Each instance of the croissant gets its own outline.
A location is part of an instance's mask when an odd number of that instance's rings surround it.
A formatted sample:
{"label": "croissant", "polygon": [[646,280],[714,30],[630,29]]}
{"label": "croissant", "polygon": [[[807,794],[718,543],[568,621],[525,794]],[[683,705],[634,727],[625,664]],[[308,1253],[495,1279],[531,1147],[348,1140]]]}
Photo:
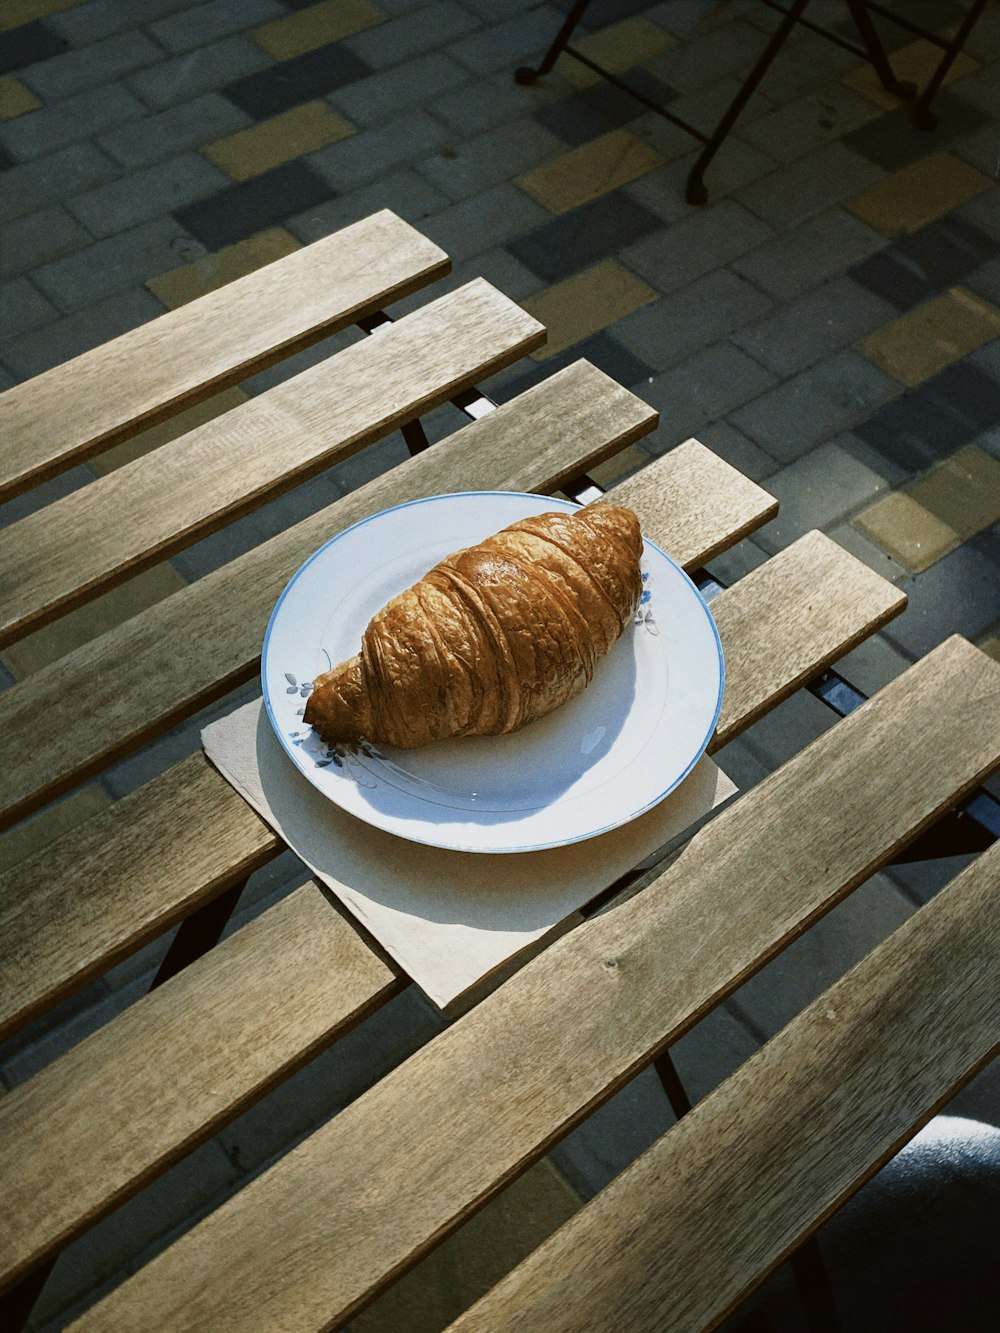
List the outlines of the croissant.
{"label": "croissant", "polygon": [[441,738],[513,732],[576,696],[591,681],[596,661],[608,651],[634,614],[641,590],[640,555],[643,546],[637,517],[624,507],[600,503],[576,511],[548,512],[515,522],[477,545],[451,554],[376,614],[363,634],[361,653],[316,678],[304,718],[328,742],[367,740],[412,749]]}

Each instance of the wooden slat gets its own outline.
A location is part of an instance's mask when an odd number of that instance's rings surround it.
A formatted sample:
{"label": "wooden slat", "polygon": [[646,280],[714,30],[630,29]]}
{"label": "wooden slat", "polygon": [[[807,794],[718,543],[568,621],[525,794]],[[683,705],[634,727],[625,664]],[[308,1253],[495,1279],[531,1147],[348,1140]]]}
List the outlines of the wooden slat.
{"label": "wooden slat", "polygon": [[14,524],[0,533],[0,645],[9,641],[169,555],[445,401],[458,389],[507,365],[544,340],[544,326],[485,281],[478,278],[304,372]]}
{"label": "wooden slat", "polygon": [[5,392],[0,399],[0,436],[5,444],[0,469],[0,501],[354,322],[358,317],[400,299],[451,269],[446,253],[386,209]]}
{"label": "wooden slat", "polygon": [[808,1008],[481,1300],[450,1326],[450,1333],[522,1330],[683,1333],[713,1327],[925,1124],[1000,1047],[1000,851],[999,842]]}
{"label": "wooden slat", "polygon": [[[0,878],[0,1038],[216,894],[277,854],[279,842],[197,753],[61,838],[55,845]],[[890,585],[884,583],[882,596],[858,597],[855,615],[840,597],[857,562],[842,553],[848,568],[840,585],[817,564],[813,570],[831,596],[822,614],[811,616],[817,667],[878,626],[900,605]],[[691,459],[709,453],[693,441],[646,469],[651,489],[674,498],[652,535],[696,565],[701,555],[697,542],[671,533],[671,517],[702,496],[701,472],[688,466]],[[760,633],[759,626],[773,625],[771,597],[781,593],[767,588],[761,613],[747,616],[760,642],[760,654],[779,654],[785,628],[775,623],[773,634]],[[561,423],[555,387],[542,393],[563,435],[582,408],[581,378],[571,374]],[[344,526],[388,501],[386,478],[352,498],[339,520]],[[715,544],[718,525],[733,517],[725,500],[725,475],[707,463],[718,513],[706,517],[705,542]],[[524,484],[543,490],[550,486],[557,455],[545,463],[550,482],[525,459]],[[772,704],[791,687],[774,668],[765,679]],[[757,487],[744,504],[767,515],[774,501]],[[404,495],[436,492],[434,472],[420,484],[404,482]],[[717,617],[725,639],[730,593],[716,600]],[[515,427],[519,411],[488,418],[507,430]],[[424,475],[423,459],[430,460],[441,445],[409,466],[411,475]],[[788,585],[790,597],[811,583],[808,573]],[[797,561],[792,555],[786,568],[793,574]],[[760,582],[744,583],[748,596]],[[543,445],[544,437],[536,432],[532,442]],[[617,424],[626,430],[629,416]]]}
{"label": "wooden slat", "polygon": [[[403,986],[331,906],[315,883],[307,883],[83,1042],[0,1103],[0,1288],[12,1284],[41,1258],[195,1146]],[[52,1154],[57,1143],[71,1155]]]}
{"label": "wooden slat", "polygon": [[283,587],[302,561],[339,530],[391,504],[443,491],[487,488],[547,491],[652,430],[658,417],[653,410],[594,368],[579,362],[510,403],[178,593],[0,694],[0,731],[15,762],[0,766],[0,828],[248,678],[256,672],[266,620]]}
{"label": "wooden slat", "polygon": [[[9,1146],[10,1164],[0,1168],[0,1191],[17,1200],[20,1241],[0,1252],[0,1282],[26,1267],[141,1184],[154,1168],[161,1168],[207,1133],[206,1118],[214,1125],[228,1118],[266,1085],[297,1066],[321,1036],[321,1022],[304,1023],[300,1011],[302,993],[318,1003],[325,987],[330,989],[329,1021],[339,1020],[340,977],[323,952],[303,955],[299,942],[318,908],[301,890],[282,909],[282,925],[242,945],[240,970],[223,960],[224,984],[214,982],[211,956],[200,963],[194,982],[184,973],[143,1003],[144,1045],[131,1037],[133,1019],[128,1015],[120,1037],[116,1022],[107,1027],[64,1067],[61,1060],[31,1083],[30,1113],[11,1109],[21,1090],[0,1104],[0,1151]],[[30,958],[39,972],[70,959],[123,909],[133,912],[143,900],[142,864],[120,873],[114,851],[90,834],[103,872],[79,859],[71,880],[58,891],[61,902],[46,901],[36,930],[29,911],[22,914],[12,945],[22,970]],[[785,574],[768,582],[765,598],[760,578],[747,578],[726,593],[728,607],[721,632],[728,647],[726,623],[737,624],[749,617],[761,623],[760,640],[781,641],[789,621],[797,620],[807,604],[799,590],[830,575],[829,552],[805,538],[776,561]],[[203,779],[184,808],[185,846],[211,859],[231,834],[229,818],[216,819],[216,804],[228,815],[233,793],[227,782],[213,775],[214,788]],[[853,641],[861,620],[881,619],[896,599],[892,586],[871,575],[885,590],[881,603],[847,612],[853,557],[841,552],[842,605],[829,623],[838,625],[843,642]],[[760,713],[765,697],[773,694],[773,673],[758,671],[746,653],[734,661],[729,683],[748,720]],[[232,1061],[225,1025],[241,1030],[245,1012],[268,1013],[268,1063]],[[219,1048],[201,1042],[196,1087],[184,1028],[175,1026],[173,1015],[183,1012],[194,1031],[214,1034]],[[97,1121],[116,1126],[104,1160],[115,1165],[95,1172],[90,1141]],[[286,966],[296,966],[296,986],[275,995],[269,975],[262,997],[259,976]],[[195,882],[200,865],[184,865],[158,866],[158,883]],[[102,885],[84,912],[75,907],[75,894],[96,879]],[[47,857],[53,881],[67,872],[65,849],[55,867]],[[263,825],[246,808],[248,836],[263,831]],[[743,720],[732,708],[729,731],[737,732]],[[125,821],[135,839],[145,840],[132,818]],[[35,1146],[28,1157],[14,1146],[27,1140]],[[161,800],[158,812],[161,827],[167,807]],[[135,1108],[156,1108],[150,1118]],[[193,771],[193,760],[174,769]],[[63,1108],[54,1122],[49,1107]]]}
{"label": "wooden slat", "polygon": [[507,1182],[518,1174],[661,1050],[1000,763],[1000,666],[962,639],[952,638],[709,823],[648,890],[563,937],[469,1014],[403,1064],[80,1319],[80,1329],[319,1329],[347,1318]]}

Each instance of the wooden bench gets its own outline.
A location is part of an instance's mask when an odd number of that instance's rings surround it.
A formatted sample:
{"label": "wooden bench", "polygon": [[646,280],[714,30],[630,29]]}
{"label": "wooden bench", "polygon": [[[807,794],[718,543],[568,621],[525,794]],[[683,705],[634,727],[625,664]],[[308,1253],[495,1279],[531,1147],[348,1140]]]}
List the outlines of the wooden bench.
{"label": "wooden bench", "polygon": [[[82,1317],[79,1328],[330,1329],[350,1319],[814,921],[970,792],[1000,760],[1000,668],[972,645],[952,639],[703,827],[676,855],[634,880],[620,900],[584,920]],[[19,1319],[58,1251],[396,995],[407,981],[310,880],[193,962],[192,925],[214,939],[247,876],[283,851],[281,840],[198,751],[0,877],[0,1036],[12,1036],[173,925],[185,923],[154,991],[0,1100],[0,1283]],[[580,361],[339,500],[0,694],[2,817],[10,824],[255,675],[267,615],[294,569],[330,536],[395,503],[448,491],[503,489],[553,493],[653,429],[657,414],[594,367]],[[13,636],[392,429],[538,344],[541,328],[487,285],[474,282],[11,528],[0,544]],[[447,260],[397,219],[383,213],[177,312],[104,348],[104,368],[148,355],[152,329],[216,328],[227,301],[262,299],[263,340],[218,347],[199,372],[181,357],[170,387],[122,398],[104,424],[53,454],[50,412],[25,422],[10,477],[20,488],[326,332],[443,270]],[[629,1254],[630,1215],[673,1206],[663,1180],[726,1141],[735,1111],[763,1099],[773,1059],[792,1072],[823,1012],[811,1010],[708,1100],[462,1320],[462,1327],[609,1327],[616,1283],[652,1328],[683,1270],[657,1260],[649,1295]],[[904,609],[904,595],[822,534],[811,532],[712,600],[727,664],[727,692],[709,752],[715,752]],[[748,1257],[735,1241],[726,1273],[691,1284],[689,1328],[706,1326],[755,1284],[986,1056],[970,1008],[993,1004],[971,962],[941,1019],[941,1045],[958,1029],[978,1033],[939,1066],[912,1107],[892,1108],[855,1151],[850,1097],[837,1101],[843,1171],[789,1150],[766,1247]],[[645,534],[693,572],[775,515],[775,500],[696,441],[685,442],[614,487],[610,495],[638,512]],[[912,955],[918,968],[968,915],[934,903],[844,982],[842,1050],[811,1077],[838,1080],[880,986]],[[770,1124],[792,1125],[812,1080],[786,1097],[787,1075],[760,1115],[760,1163],[767,1162]],[[20,401],[71,402],[91,380],[81,357]],[[996,891],[996,853],[986,853],[949,901]],[[282,292],[319,289],[336,274],[291,332],[278,311]],[[702,1206],[719,1217],[738,1174],[709,1171]],[[34,537],[47,574],[37,582],[18,568],[14,535]],[[593,1296],[568,1299],[578,1245],[591,1272]],[[217,454],[203,490],[174,488],[171,479]],[[728,1219],[737,1238],[753,1228],[750,1201]],[[68,537],[88,550],[77,571],[60,553]],[[121,523],[140,501],[156,511],[148,526]],[[899,1014],[900,1051],[925,1012]],[[650,1220],[643,1255],[671,1241]],[[891,1102],[894,1064],[877,1071]],[[398,263],[377,248],[403,237]],[[610,1258],[601,1236],[623,1237]]]}

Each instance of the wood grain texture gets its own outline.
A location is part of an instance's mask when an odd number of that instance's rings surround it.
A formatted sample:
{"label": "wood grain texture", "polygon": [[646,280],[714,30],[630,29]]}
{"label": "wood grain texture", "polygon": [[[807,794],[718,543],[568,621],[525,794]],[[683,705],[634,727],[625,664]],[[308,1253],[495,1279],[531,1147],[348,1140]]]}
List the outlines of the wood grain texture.
{"label": "wood grain texture", "polygon": [[451,269],[446,253],[386,209],[260,269],[251,274],[7,391],[0,398],[0,436],[5,442],[0,474],[1,501],[349,324],[359,317],[412,292]]}
{"label": "wood grain texture", "polygon": [[[164,1169],[403,986],[326,899],[316,882],[304,885],[6,1097],[0,1103],[0,1288],[13,1282],[46,1253]],[[52,1156],[55,1143],[68,1155]]]}
{"label": "wood grain texture", "polygon": [[667,1333],[714,1327],[796,1247],[889,1159],[1000,1047],[1000,846],[999,842],[796,1018],[497,1286],[450,1326],[450,1333],[510,1331]]}
{"label": "wood grain texture", "polygon": [[14,524],[0,532],[0,645],[9,641],[195,541],[445,401],[457,390],[507,365],[544,340],[544,327],[485,281],[478,278],[300,374]]}
{"label": "wood grain texture", "polygon": [[654,410],[592,366],[578,362],[490,414],[141,614],[0,694],[0,731],[15,762],[0,767],[0,828],[151,737],[256,674],[265,625],[278,596],[301,562],[339,531],[395,503],[441,492],[482,489],[549,491],[652,430],[658,418]]}
{"label": "wood grain texture", "polygon": [[540,1155],[667,1045],[1000,763],[1000,666],[962,639],[953,637],[708,824],[647,890],[562,939],[81,1318],[78,1329],[326,1329],[342,1322]]}
{"label": "wood grain texture", "polygon": [[[180,763],[0,881],[0,1037],[7,1035],[133,949],[279,851],[281,843],[198,754]],[[710,752],[722,746],[811,675],[886,621],[902,605],[899,592],[820,534],[810,534],[714,600],[713,609],[728,666],[724,706]],[[669,489],[669,466],[666,457],[655,469]],[[674,490],[679,509],[684,507],[682,493]]]}

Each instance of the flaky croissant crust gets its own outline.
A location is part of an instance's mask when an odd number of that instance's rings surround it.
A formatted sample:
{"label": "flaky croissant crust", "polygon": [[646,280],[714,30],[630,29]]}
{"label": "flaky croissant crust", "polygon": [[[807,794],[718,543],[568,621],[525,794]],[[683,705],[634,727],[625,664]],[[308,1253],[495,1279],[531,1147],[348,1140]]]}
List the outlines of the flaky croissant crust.
{"label": "flaky croissant crust", "polygon": [[641,591],[640,559],[642,544],[638,518],[627,508],[599,502],[576,511],[544,513],[518,521],[475,546],[453,553],[375,614],[363,635],[361,653],[317,678],[304,717],[328,742],[361,740],[411,749],[445,737],[509,733],[551,711],[586,688],[596,665],[632,619]]}

